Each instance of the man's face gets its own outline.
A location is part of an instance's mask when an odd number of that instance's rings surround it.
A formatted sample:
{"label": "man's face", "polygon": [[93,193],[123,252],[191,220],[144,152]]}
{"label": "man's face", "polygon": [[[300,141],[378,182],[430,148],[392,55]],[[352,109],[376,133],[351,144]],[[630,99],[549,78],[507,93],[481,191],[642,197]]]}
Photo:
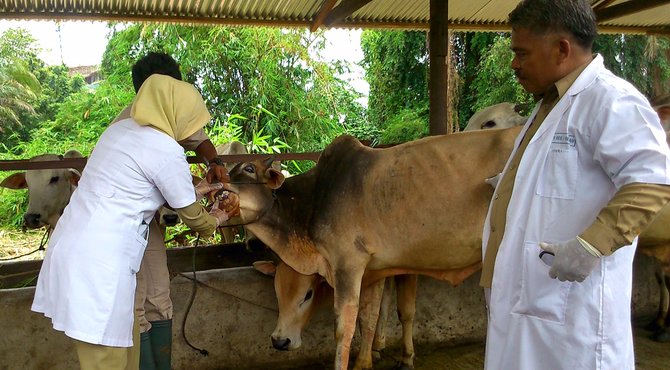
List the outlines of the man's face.
{"label": "man's face", "polygon": [[544,35],[538,35],[534,34],[527,28],[517,28],[512,30],[511,37],[511,48],[514,54],[511,66],[519,82],[525,90],[533,94],[542,94],[555,82],[560,79],[558,66],[559,48],[559,36],[551,33]]}

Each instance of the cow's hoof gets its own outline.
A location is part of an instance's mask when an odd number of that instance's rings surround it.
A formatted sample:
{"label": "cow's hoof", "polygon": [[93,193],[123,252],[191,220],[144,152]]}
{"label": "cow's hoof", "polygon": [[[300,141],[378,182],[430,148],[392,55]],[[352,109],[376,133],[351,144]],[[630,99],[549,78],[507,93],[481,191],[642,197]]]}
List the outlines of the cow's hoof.
{"label": "cow's hoof", "polygon": [[651,339],[657,342],[660,342],[665,343],[670,342],[670,330],[668,329],[662,329],[652,334]]}
{"label": "cow's hoof", "polygon": [[409,366],[408,364],[403,363],[399,362],[393,369],[394,370],[414,370],[414,368]]}

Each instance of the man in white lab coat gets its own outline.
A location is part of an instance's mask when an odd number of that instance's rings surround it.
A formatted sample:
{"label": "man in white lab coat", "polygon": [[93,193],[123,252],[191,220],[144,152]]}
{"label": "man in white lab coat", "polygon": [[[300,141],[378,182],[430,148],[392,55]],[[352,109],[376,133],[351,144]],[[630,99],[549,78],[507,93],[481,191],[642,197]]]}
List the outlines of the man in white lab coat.
{"label": "man in white lab coat", "polygon": [[644,96],[631,85],[605,69],[602,56],[592,54],[592,44],[597,34],[595,16],[587,0],[524,0],[509,15],[512,31],[513,69],[522,86],[540,99],[520,135],[495,191],[483,231],[483,267],[481,285],[486,288],[489,313],[485,365],[486,369],[517,370],[556,369],[635,369],[630,317],[633,259],[637,236],[670,198],[670,154],[658,117]]}

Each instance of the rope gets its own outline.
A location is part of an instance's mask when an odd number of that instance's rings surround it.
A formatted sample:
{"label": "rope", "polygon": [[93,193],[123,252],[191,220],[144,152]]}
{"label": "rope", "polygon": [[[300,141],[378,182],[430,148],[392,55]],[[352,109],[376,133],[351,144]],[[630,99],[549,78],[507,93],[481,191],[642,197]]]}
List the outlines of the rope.
{"label": "rope", "polygon": [[2,262],[14,260],[30,255],[39,251],[43,251],[45,250],[44,245],[46,244],[46,240],[48,240],[48,233],[50,229],[48,226],[41,240],[40,244],[38,248],[28,253],[23,254],[21,255],[8,258],[4,258],[0,259],[0,262]]}
{"label": "rope", "polygon": [[200,236],[198,234],[195,244],[193,248],[192,261],[193,283],[193,287],[192,291],[182,323],[182,335],[187,345],[205,357],[209,355],[209,353],[205,348],[201,349],[196,347],[191,344],[187,338],[186,333],[186,323],[188,316],[196,295],[197,289],[196,266],[196,260],[195,258]]}

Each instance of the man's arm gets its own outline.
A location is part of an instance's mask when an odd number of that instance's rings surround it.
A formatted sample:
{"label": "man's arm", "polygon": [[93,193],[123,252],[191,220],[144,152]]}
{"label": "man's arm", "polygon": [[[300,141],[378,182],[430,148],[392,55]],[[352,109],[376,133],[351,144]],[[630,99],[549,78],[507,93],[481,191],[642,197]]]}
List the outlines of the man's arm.
{"label": "man's arm", "polygon": [[226,182],[230,181],[224,164],[219,157],[214,146],[208,138],[198,145],[195,151],[201,158],[205,159],[208,166],[208,171],[206,177],[207,182],[211,183],[215,178],[221,182]]}
{"label": "man's arm", "polygon": [[657,214],[670,200],[670,185],[642,183],[632,183],[622,187],[599,213],[596,219],[579,237],[586,241],[604,255],[610,255],[620,247],[631,244],[632,240],[649,226]]}
{"label": "man's arm", "polygon": [[208,166],[208,171],[206,177],[207,182],[211,183],[214,179],[218,179],[221,182],[225,182],[229,181],[226,169],[223,162],[218,158],[218,154],[214,146],[207,136],[203,129],[199,129],[196,133],[178,143],[186,150],[192,150],[205,161]]}

